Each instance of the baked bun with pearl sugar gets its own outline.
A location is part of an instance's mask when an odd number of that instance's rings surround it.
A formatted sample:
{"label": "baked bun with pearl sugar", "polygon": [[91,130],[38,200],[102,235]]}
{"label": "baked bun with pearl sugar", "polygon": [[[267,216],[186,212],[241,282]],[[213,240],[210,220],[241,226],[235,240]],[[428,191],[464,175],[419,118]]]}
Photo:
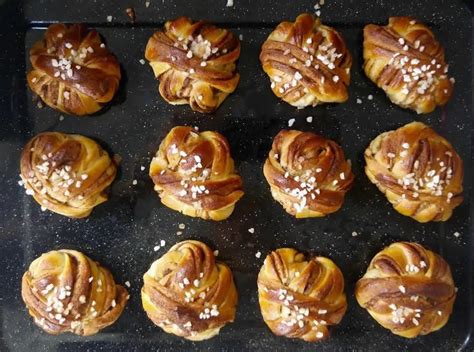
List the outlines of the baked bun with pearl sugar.
{"label": "baked bun with pearl sugar", "polygon": [[348,88],[350,81],[350,71],[352,60],[342,37],[335,29],[321,24],[320,19],[308,14],[300,14],[294,22],[281,22],[263,43],[260,55],[260,59],[263,69],[270,78],[272,90],[276,96],[295,107],[302,108],[310,105],[315,106],[322,103],[340,103],[348,100]]}
{"label": "baked bun with pearl sugar", "polygon": [[450,143],[425,124],[418,122],[412,122],[396,130],[385,132],[376,137],[365,151],[366,166],[365,171],[368,177],[385,195],[396,211],[420,222],[439,221],[447,221],[451,216],[454,208],[461,204],[463,200],[463,162]]}
{"label": "baked bun with pearl sugar", "polygon": [[228,142],[221,134],[211,131],[199,132],[190,127],[179,126],[173,128],[164,139],[150,165],[149,174],[153,181],[163,204],[170,208],[189,216],[218,221],[228,218],[234,210],[235,204],[243,195],[241,177],[236,173]]}
{"label": "baked bun with pearl sugar", "polygon": [[381,26],[370,24],[364,27],[364,33],[363,53],[364,59],[364,70],[368,78],[385,91],[389,99],[394,103],[402,107],[414,110],[418,113],[428,113],[433,111],[436,107],[445,105],[449,100],[452,94],[454,79],[448,77],[448,66],[445,61],[444,49],[436,39],[432,31],[424,24],[410,17],[391,17],[387,26]]}
{"label": "baked bun with pearl sugar", "polygon": [[175,20],[166,22],[164,29],[153,34],[146,47],[145,56],[153,70],[155,77],[160,81],[159,86],[160,95],[169,103],[174,105],[189,104],[193,110],[205,113],[210,113],[215,111],[230,93],[236,89],[240,78],[236,68],[236,62],[240,55],[240,43],[237,37],[231,32],[225,29],[219,28],[205,21],[194,22],[184,16]]}
{"label": "baked bun with pearl sugar", "polygon": [[166,332],[194,341],[200,341],[209,339],[219,334],[220,329],[230,322],[234,321],[238,297],[231,272],[227,265],[216,261],[213,251],[203,242],[188,240],[176,244],[165,254],[153,263],[144,276],[144,285],[141,292],[143,308],[154,324],[160,327]]}
{"label": "baked bun with pearl sugar", "polygon": [[32,195],[37,202],[42,206],[42,210],[49,210],[59,214],[73,218],[80,218],[87,217],[96,206],[106,201],[108,197],[106,191],[115,178],[117,171],[117,164],[100,145],[93,140],[81,135],[67,134],[56,132],[46,132],[35,135],[25,146],[20,159],[21,179],[20,184],[24,186],[27,194]]}
{"label": "baked bun with pearl sugar", "polygon": [[30,58],[32,69],[27,76],[28,84],[32,91],[38,95],[46,104],[55,109],[68,114],[81,116],[92,114],[100,110],[107,103],[111,101],[118,89],[121,76],[119,63],[102,42],[99,33],[94,30],[87,30],[85,26],[81,24],[66,25],[62,24],[53,24],[48,27],[43,40],[36,42],[30,51]]}
{"label": "baked bun with pearl sugar", "polygon": [[342,319],[347,308],[346,297],[344,291],[344,281],[343,274],[333,261],[324,257],[313,257],[308,259],[301,253],[289,248],[281,248],[271,253],[267,256],[258,276],[258,288],[260,308],[264,321],[275,335],[301,339],[310,342],[318,341],[329,337],[329,327],[338,324]]}
{"label": "baked bun with pearl sugar", "polygon": [[275,138],[263,168],[264,175],[271,188],[272,197],[279,202],[287,212],[297,218],[316,217],[321,217],[339,210],[343,204],[345,193],[351,188],[354,178],[351,168],[350,161],[346,160],[342,148],[335,142],[310,132],[303,132],[295,130],[282,130]]}
{"label": "baked bun with pearl sugar", "polygon": [[114,323],[119,317],[124,309],[129,297],[125,288],[116,284],[110,272],[105,268],[78,251],[62,249],[49,252],[42,255],[31,263],[27,272],[23,275],[21,292],[23,300],[30,314],[34,319],[35,323],[47,333],[55,335],[68,332],[84,336],[96,334],[102,329]]}
{"label": "baked bun with pearl sugar", "polygon": [[365,308],[374,319],[385,328],[397,335],[409,338],[425,335],[440,329],[446,324],[451,313],[456,295],[456,290],[451,273],[450,267],[442,257],[416,243],[404,242],[398,242],[390,245],[377,254],[372,260],[365,274],[356,284],[355,295],[357,300],[361,307]]}

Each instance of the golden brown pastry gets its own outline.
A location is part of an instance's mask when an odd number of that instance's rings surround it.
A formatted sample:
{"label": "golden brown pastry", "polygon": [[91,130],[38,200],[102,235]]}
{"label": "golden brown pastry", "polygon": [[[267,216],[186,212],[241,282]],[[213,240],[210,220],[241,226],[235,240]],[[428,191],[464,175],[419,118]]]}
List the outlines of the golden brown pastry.
{"label": "golden brown pastry", "polygon": [[344,315],[347,307],[346,297],[344,291],[344,279],[341,272],[334,262],[327,258],[321,257],[316,257],[306,260],[303,254],[289,248],[281,248],[271,253],[267,256],[258,276],[258,286],[260,309],[265,322],[274,334],[291,338],[297,338],[312,342],[329,337],[329,326],[338,324]]}
{"label": "golden brown pastry", "polygon": [[85,336],[96,334],[100,330],[114,323],[122,313],[129,297],[125,288],[116,284],[110,272],[99,264],[78,251],[72,250],[58,250],[45,253],[32,262],[27,272],[23,275],[22,284],[22,297],[28,309],[36,324],[48,333],[56,335],[67,332]]}
{"label": "golden brown pastry", "polygon": [[355,294],[359,304],[366,309],[377,322],[397,335],[409,338],[428,334],[441,328],[446,324],[451,313],[456,294],[453,280],[449,266],[442,257],[416,243],[404,242],[398,242],[390,245],[377,254],[372,260],[364,276],[357,282]]}
{"label": "golden brown pastry", "polygon": [[444,49],[435,38],[431,30],[424,24],[410,17],[390,17],[388,26],[381,26],[370,24],[364,27],[364,70],[367,76],[379,87],[383,89],[392,102],[402,107],[414,110],[418,113],[428,113],[433,111],[437,105],[446,105],[452,93],[454,79],[449,79],[447,75],[448,67],[445,61]]}
{"label": "golden brown pastry", "polygon": [[118,89],[121,76],[120,67],[116,59],[103,44],[99,35],[95,30],[88,31],[84,25],[80,24],[69,25],[61,24],[54,24],[49,26],[44,39],[35,43],[30,52],[30,58],[32,69],[27,76],[29,86],[46,104],[53,108],[69,114],[82,116],[95,113],[101,109],[105,103],[111,101]]}
{"label": "golden brown pastry", "polygon": [[56,213],[73,218],[80,218],[87,217],[94,207],[106,201],[107,197],[105,191],[113,181],[117,172],[116,164],[102,148],[94,141],[84,136],[54,132],[46,132],[37,135],[30,140],[23,149],[20,162],[21,174],[21,183],[25,188],[27,194],[32,195],[37,202],[41,205],[43,210],[48,209]]}
{"label": "golden brown pastry", "polygon": [[289,22],[281,22],[263,44],[260,55],[260,60],[264,70],[271,79],[271,87],[274,94],[293,106],[301,108],[311,105],[315,106],[321,103],[338,103],[346,101],[348,96],[347,88],[350,82],[350,69],[352,60],[342,37],[337,31],[330,27],[321,24],[320,19],[308,14],[300,14],[293,23]]}
{"label": "golden brown pastry", "polygon": [[221,328],[229,322],[233,322],[238,298],[231,271],[224,263],[216,262],[212,250],[202,242],[189,240],[176,244],[164,255],[159,259],[155,261],[144,276],[144,285],[141,292],[143,307],[149,318],[166,332],[195,341],[199,341],[211,338],[218,334]]}
{"label": "golden brown pastry", "polygon": [[393,206],[400,213],[423,223],[430,221],[446,221],[451,217],[453,209],[462,203],[463,164],[461,159],[449,142],[429,127],[419,122],[413,122],[393,131],[382,133],[373,140],[365,152],[366,167],[365,171],[370,180],[382,191]]}
{"label": "golden brown pastry", "polygon": [[282,130],[275,138],[271,149],[264,165],[264,175],[271,188],[273,198],[279,202],[287,212],[297,218],[314,217],[321,217],[339,210],[343,203],[345,194],[351,187],[354,179],[351,169],[350,161],[345,159],[343,149],[336,143],[310,132],[304,132],[293,130]]}
{"label": "golden brown pastry", "polygon": [[162,203],[168,207],[189,216],[218,221],[226,219],[233,211],[236,203],[243,195],[241,177],[234,171],[234,162],[230,155],[230,150],[227,140],[217,132],[208,131],[199,133],[191,127],[179,126],[172,129],[162,142],[150,165],[149,173],[155,185],[155,190],[159,193]]}
{"label": "golden brown pastry", "polygon": [[236,69],[236,62],[240,55],[240,43],[233,33],[225,29],[219,28],[205,21],[192,22],[189,18],[181,17],[175,20],[166,22],[164,30],[155,32],[148,42],[146,49],[145,56],[153,70],[156,78],[160,80],[159,91],[162,97],[169,103],[174,105],[189,104],[193,110],[205,113],[209,113],[215,111],[228,95],[234,91],[238,84],[240,77]]}

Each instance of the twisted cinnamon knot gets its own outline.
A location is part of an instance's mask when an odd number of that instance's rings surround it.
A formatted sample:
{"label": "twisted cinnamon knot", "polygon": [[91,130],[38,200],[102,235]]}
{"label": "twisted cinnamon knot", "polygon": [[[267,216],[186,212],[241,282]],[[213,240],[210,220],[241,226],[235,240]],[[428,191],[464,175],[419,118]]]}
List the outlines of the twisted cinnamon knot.
{"label": "twisted cinnamon knot", "polygon": [[74,115],[85,115],[94,113],[100,110],[104,104],[111,100],[118,89],[121,76],[120,67],[116,59],[103,44],[99,35],[95,30],[88,31],[84,25],[76,24],[68,26],[64,24],[53,24],[48,27],[44,40],[36,42],[30,52],[30,59],[33,69],[28,73],[27,78],[30,87],[46,104],[55,109]]}
{"label": "twisted cinnamon knot", "polygon": [[447,77],[448,66],[445,62],[444,50],[434,36],[431,30],[425,25],[409,17],[390,17],[388,26],[367,25],[364,29],[364,69],[367,76],[379,87],[383,89],[392,102],[402,107],[412,109],[419,113],[428,113],[433,111],[437,105],[445,105],[451,97],[454,80]]}
{"label": "twisted cinnamon knot", "polygon": [[271,149],[264,165],[264,175],[270,185],[273,198],[279,202],[287,212],[297,218],[314,217],[320,217],[338,211],[343,203],[345,194],[352,185],[354,177],[351,171],[350,161],[346,161],[341,147],[335,142],[310,132],[304,132],[293,130],[282,130],[275,138]]}
{"label": "twisted cinnamon knot", "polygon": [[46,253],[33,261],[22,279],[22,297],[28,309],[36,324],[48,333],[56,335],[67,332],[85,336],[95,334],[100,330],[114,323],[120,316],[127,302],[129,296],[125,288],[116,284],[110,272],[99,264],[81,253],[73,250],[59,250]]}
{"label": "twisted cinnamon knot", "polygon": [[37,202],[42,206],[42,210],[48,209],[56,213],[73,218],[80,218],[87,217],[94,207],[106,201],[107,197],[105,191],[114,180],[117,170],[116,164],[109,156],[95,141],[80,135],[72,135],[55,132],[45,132],[33,137],[24,148],[20,159],[21,179],[20,183],[24,186],[27,194],[32,195]]}
{"label": "twisted cinnamon knot", "polygon": [[329,331],[328,326],[339,324],[347,308],[346,297],[344,293],[344,279],[341,272],[334,262],[327,258],[321,257],[316,257],[306,260],[303,254],[289,248],[278,249],[267,256],[258,276],[258,286],[260,309],[265,322],[274,334],[291,338],[297,338],[312,342],[329,337]]}
{"label": "twisted cinnamon knot", "polygon": [[230,155],[230,150],[227,140],[223,136],[216,132],[209,131],[198,133],[190,127],[179,126],[172,129],[161,143],[156,155],[151,162],[149,174],[155,185],[155,190],[159,193],[162,203],[170,208],[181,212],[186,215],[205,219],[220,220],[226,219],[233,211],[236,203],[243,195],[241,177],[235,173],[233,160]]}
{"label": "twisted cinnamon knot", "polygon": [[148,42],[145,52],[145,56],[153,70],[156,78],[160,80],[159,89],[160,94],[168,103],[176,105],[189,104],[193,110],[205,113],[209,113],[215,111],[230,93],[236,89],[240,77],[236,69],[236,62],[240,55],[240,42],[229,30],[222,29],[204,21],[192,22],[189,18],[181,17],[175,20],[166,22],[164,30],[155,32]]}
{"label": "twisted cinnamon knot", "polygon": [[441,328],[447,323],[456,296],[454,284],[449,266],[442,257],[415,243],[399,242],[393,244],[379,252],[372,260],[364,276],[357,282],[355,294],[359,304],[366,309],[377,322],[397,335],[409,338],[428,334]]}
{"label": "twisted cinnamon knot", "polygon": [[321,24],[319,18],[315,19],[311,14],[300,14],[294,23],[286,22],[280,23],[263,44],[260,55],[260,60],[264,70],[271,79],[271,87],[275,95],[292,105],[298,107],[315,106],[320,103],[343,102],[347,100],[348,96],[347,88],[350,81],[351,56],[347,49],[344,41],[340,34],[332,28]]}
{"label": "twisted cinnamon knot", "polygon": [[142,289],[142,304],[149,318],[166,332],[195,341],[199,341],[211,338],[218,334],[221,328],[229,322],[233,322],[238,298],[231,271],[224,263],[216,262],[212,250],[202,242],[188,240],[175,245],[163,256],[155,261],[144,276],[144,285]]}
{"label": "twisted cinnamon knot", "polygon": [[365,171],[370,180],[383,192],[399,213],[411,217],[419,222],[438,221],[446,221],[451,217],[453,209],[462,203],[463,162],[449,142],[423,123],[413,122],[393,131],[382,133],[373,140],[365,152],[366,167]]}

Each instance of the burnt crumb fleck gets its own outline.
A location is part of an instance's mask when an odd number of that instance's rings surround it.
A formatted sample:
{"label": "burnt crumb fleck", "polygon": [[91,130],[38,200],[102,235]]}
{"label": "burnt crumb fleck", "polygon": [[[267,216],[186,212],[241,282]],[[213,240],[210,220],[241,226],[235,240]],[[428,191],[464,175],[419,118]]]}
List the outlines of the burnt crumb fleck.
{"label": "burnt crumb fleck", "polygon": [[120,165],[122,161],[123,158],[118,154],[114,154],[113,157],[114,158],[112,158],[116,165]]}
{"label": "burnt crumb fleck", "polygon": [[133,7],[130,7],[126,9],[126,13],[130,19],[131,23],[135,23],[136,18],[135,11]]}

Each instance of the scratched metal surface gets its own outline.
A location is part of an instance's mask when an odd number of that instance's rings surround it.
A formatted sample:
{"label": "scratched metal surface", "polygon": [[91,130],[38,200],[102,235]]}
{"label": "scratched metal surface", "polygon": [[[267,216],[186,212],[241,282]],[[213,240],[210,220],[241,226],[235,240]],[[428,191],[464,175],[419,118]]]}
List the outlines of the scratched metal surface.
{"label": "scratched metal surface", "polygon": [[[322,8],[322,20],[341,31],[353,56],[352,76],[348,103],[298,110],[278,100],[270,90],[268,79],[261,69],[258,58],[260,46],[275,25],[283,20],[293,20],[300,12],[313,11],[314,1],[289,2],[234,0],[234,7],[226,8],[226,1],[153,0],[147,9],[144,0],[93,1],[89,0],[50,1],[36,0],[0,1],[1,42],[0,63],[0,169],[0,283],[0,351],[47,351],[120,350],[135,351],[164,350],[189,351],[308,351],[316,349],[327,351],[362,350],[366,351],[421,350],[447,351],[474,348],[468,341],[472,327],[473,244],[471,230],[472,207],[470,203],[472,147],[472,18],[467,6],[459,1],[328,1]],[[363,151],[371,140],[381,132],[395,128],[414,120],[426,121],[451,142],[465,161],[466,199],[447,223],[420,224],[395,212],[383,196],[368,180],[363,171]],[[219,257],[233,269],[240,298],[235,323],[227,325],[216,338],[200,343],[194,343],[166,334],[148,320],[139,303],[142,276],[152,262],[174,243],[189,238],[202,240],[220,251]],[[451,265],[459,289],[454,311],[449,322],[441,331],[413,340],[400,338],[379,326],[356,302],[353,294],[355,282],[361,277],[373,255],[385,246],[397,240],[417,241],[442,254]],[[182,15],[213,21],[243,35],[241,55],[238,66],[241,76],[239,87],[212,116],[195,113],[186,106],[177,107],[166,104],[158,95],[151,69],[140,63],[148,37],[167,20]],[[118,321],[97,335],[85,338],[72,335],[49,336],[36,327],[28,315],[20,296],[20,277],[31,261],[42,253],[56,248],[73,248],[83,251],[109,268],[118,282],[131,281],[131,301]],[[49,108],[38,109],[26,84],[25,73],[29,66],[27,52],[32,43],[41,37],[50,22],[83,22],[97,28],[122,65],[123,77],[119,93],[110,106],[95,116],[84,118],[66,116],[61,122],[59,113]],[[265,256],[271,249],[289,245],[309,253],[329,256],[339,265],[345,276],[349,308],[340,325],[333,329],[330,340],[316,345],[273,336],[263,322],[258,307],[256,277]],[[186,217],[161,205],[147,174],[148,165],[161,140],[172,126],[183,124],[221,132],[228,138],[246,193],[229,219],[219,223]],[[393,105],[362,73],[362,27],[369,22],[385,24],[389,15],[413,15],[430,24],[445,47],[451,75],[456,78],[454,96],[446,108],[421,116]],[[85,134],[97,140],[107,149],[123,158],[119,174],[112,187],[110,201],[96,208],[87,220],[73,220],[44,211],[17,186],[21,148],[29,138],[43,130]],[[352,162],[356,179],[341,211],[321,219],[294,220],[273,200],[262,173],[263,162],[275,134],[286,126],[289,118],[296,118],[294,128],[316,132],[339,142]],[[129,5],[135,8],[138,22],[131,26],[124,11]],[[164,249],[154,253],[153,248],[163,239],[167,243]],[[176,235],[180,223],[187,225],[181,236]],[[313,116],[313,123],[305,122],[308,115]],[[263,252],[260,260],[255,257],[256,251]]]}

